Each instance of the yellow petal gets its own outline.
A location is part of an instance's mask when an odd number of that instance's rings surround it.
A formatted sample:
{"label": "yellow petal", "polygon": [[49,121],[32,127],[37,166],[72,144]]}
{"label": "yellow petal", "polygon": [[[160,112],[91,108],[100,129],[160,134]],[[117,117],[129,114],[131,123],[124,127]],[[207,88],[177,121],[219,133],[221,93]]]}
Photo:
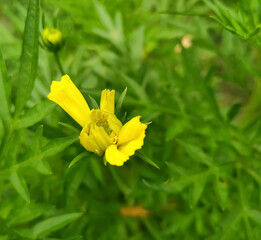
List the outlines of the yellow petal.
{"label": "yellow petal", "polygon": [[145,129],[136,139],[131,141],[124,144],[118,145],[118,150],[123,153],[129,156],[134,155],[135,151],[139,149],[143,146],[144,142],[145,134]]}
{"label": "yellow petal", "polygon": [[61,80],[62,81],[53,81],[51,87],[51,91],[49,95],[48,94],[48,98],[56,103],[72,117],[77,123],[83,127],[89,113],[90,109],[81,93],[71,80],[69,76],[68,75],[64,75]]}
{"label": "yellow petal", "polygon": [[86,133],[87,132],[81,131],[80,136],[79,135],[81,145],[88,151],[96,153],[98,156],[102,156],[103,152],[104,153],[96,142],[93,135],[89,135]]}
{"label": "yellow petal", "polygon": [[94,125],[89,126],[86,124],[84,128],[82,130],[80,136],[80,142],[84,147],[87,150],[91,152],[93,152],[100,156],[104,153],[108,146],[112,145],[112,141],[103,127],[101,127]]}
{"label": "yellow petal", "polygon": [[91,134],[93,135],[96,142],[99,146],[103,152],[104,153],[107,148],[112,144],[112,142],[107,133],[103,127],[99,127],[95,125],[91,128]]}
{"label": "yellow petal", "polygon": [[119,135],[120,129],[122,128],[122,124],[120,120],[115,116],[117,115],[112,114],[108,114],[107,119],[109,127],[116,135]]}
{"label": "yellow petal", "polygon": [[114,109],[115,95],[115,91],[113,90],[111,91],[106,89],[102,91],[100,103],[100,109],[106,112],[114,114]]}
{"label": "yellow petal", "polygon": [[122,166],[129,158],[129,156],[123,153],[118,150],[116,145],[110,145],[106,150],[105,155],[106,161],[110,163],[111,165]]}
{"label": "yellow petal", "polygon": [[131,141],[138,140],[145,137],[145,130],[147,127],[147,125],[140,122],[140,116],[138,116],[133,118],[129,121],[121,128],[118,139],[118,145],[125,144]]}

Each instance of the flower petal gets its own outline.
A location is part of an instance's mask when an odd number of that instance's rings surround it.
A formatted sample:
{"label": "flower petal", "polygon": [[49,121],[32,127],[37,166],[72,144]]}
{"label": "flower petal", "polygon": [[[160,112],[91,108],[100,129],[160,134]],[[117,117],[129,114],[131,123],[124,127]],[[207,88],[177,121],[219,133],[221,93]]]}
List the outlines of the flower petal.
{"label": "flower petal", "polygon": [[79,137],[80,139],[80,144],[88,151],[96,153],[99,157],[100,156],[104,153],[97,143],[96,142],[93,135],[88,135],[86,132],[82,131],[81,132]]}
{"label": "flower petal", "polygon": [[114,109],[115,95],[115,91],[113,90],[111,91],[107,89],[106,89],[102,91],[100,103],[100,109],[106,112],[114,114]]}
{"label": "flower petal", "polygon": [[107,119],[109,127],[112,131],[118,135],[119,135],[120,129],[122,128],[122,124],[118,118],[113,114],[108,114]]}
{"label": "flower petal", "polygon": [[145,131],[143,131],[136,139],[127,143],[119,145],[118,148],[119,151],[129,156],[130,156],[134,155],[135,151],[139,149],[143,146],[144,142],[145,135]]}
{"label": "flower petal", "polygon": [[48,94],[48,98],[56,103],[72,117],[77,123],[83,127],[86,120],[89,112],[90,112],[90,109],[81,93],[71,80],[69,76],[68,75],[64,75],[61,80],[62,81],[53,81],[51,87],[51,91],[49,95]]}
{"label": "flower petal", "polygon": [[140,116],[138,116],[133,118],[124,125],[121,129],[119,134],[118,143],[117,143],[118,145],[125,144],[131,141],[138,140],[140,140],[139,141],[145,137],[145,130],[147,127],[147,125],[143,123],[140,122]]}
{"label": "flower petal", "polygon": [[112,145],[112,141],[108,135],[103,127],[101,127],[94,125],[89,126],[86,124],[84,128],[82,130],[80,134],[80,142],[82,146],[84,146],[85,149],[91,152],[93,152],[100,156],[104,153],[108,146]]}
{"label": "flower petal", "polygon": [[106,161],[110,163],[111,165],[122,166],[129,158],[129,156],[121,152],[117,149],[117,145],[110,145],[106,150],[105,155]]}

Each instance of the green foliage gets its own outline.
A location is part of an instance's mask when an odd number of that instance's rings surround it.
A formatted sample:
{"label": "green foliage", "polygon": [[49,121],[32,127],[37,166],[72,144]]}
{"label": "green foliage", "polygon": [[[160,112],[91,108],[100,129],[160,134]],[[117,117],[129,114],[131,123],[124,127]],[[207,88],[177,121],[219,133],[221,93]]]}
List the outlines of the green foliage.
{"label": "green foliage", "polygon": [[33,88],[36,74],[37,67],[38,53],[39,16],[39,0],[29,1],[29,4],[26,22],[23,38],[23,43],[22,52],[19,71],[17,84],[16,105],[16,116],[19,116]]}
{"label": "green foliage", "polygon": [[[14,1],[2,0],[0,14],[0,176],[0,239],[65,239],[69,240],[88,239],[131,239],[135,240],[160,239],[259,240],[261,235],[261,136],[261,111],[260,30],[261,0],[235,0],[231,1],[211,0],[161,0],[101,1],[69,0],[28,0]],[[121,167],[112,166],[96,155],[86,151],[79,143],[80,128],[64,111],[47,99],[52,80],[60,80],[62,70],[69,75],[83,94],[91,108],[99,108],[100,94],[103,89],[116,89],[116,114],[123,123],[135,116],[141,116],[141,121],[148,124],[144,146]],[[64,48],[55,56],[43,47],[40,35],[43,25],[60,29],[65,40]]]}

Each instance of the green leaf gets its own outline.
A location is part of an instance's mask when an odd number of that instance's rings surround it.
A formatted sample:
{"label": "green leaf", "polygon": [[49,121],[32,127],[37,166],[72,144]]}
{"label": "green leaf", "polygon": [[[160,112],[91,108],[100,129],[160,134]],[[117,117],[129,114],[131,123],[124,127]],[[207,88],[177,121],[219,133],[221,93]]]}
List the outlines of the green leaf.
{"label": "green leaf", "polygon": [[22,53],[20,62],[20,66],[17,85],[16,102],[16,109],[15,116],[18,117],[22,111],[30,95],[34,85],[36,75],[38,56],[38,49],[39,27],[39,0],[30,0],[28,8],[27,15],[24,32],[23,41]]}
{"label": "green leaf", "polygon": [[222,240],[241,239],[247,239],[245,238],[239,238],[234,236],[240,232],[242,232],[240,228],[241,226],[241,224],[239,228],[240,221],[242,218],[242,209],[235,207],[235,208],[230,210],[226,216],[227,217],[222,218],[222,221],[218,222],[221,228],[220,230],[219,228],[217,234],[210,236],[212,237],[205,238],[208,240]]}
{"label": "green leaf", "polygon": [[74,221],[82,216],[82,213],[77,213],[79,212],[75,213],[72,213],[66,214],[59,216],[53,217],[43,221],[35,225],[31,231],[32,236],[35,238],[36,238],[42,235],[46,235],[65,226],[70,223]]}
{"label": "green leaf", "polygon": [[115,115],[118,116],[121,110],[122,105],[127,92],[127,86],[121,94],[117,102],[117,103],[115,111]]}
{"label": "green leaf", "polygon": [[76,163],[89,155],[89,153],[85,151],[86,152],[83,152],[78,155],[73,159],[69,165],[68,169],[69,168],[70,168]]}
{"label": "green leaf", "polygon": [[6,85],[8,79],[7,78],[6,68],[5,64],[1,51],[0,52],[0,100],[1,104],[0,111],[0,118],[2,119],[5,126],[7,129],[10,122],[10,114],[9,109],[8,96],[7,92]]}
{"label": "green leaf", "polygon": [[261,225],[261,212],[257,210],[251,209],[253,210],[249,210],[248,213],[248,215],[256,222],[260,225]]}
{"label": "green leaf", "polygon": [[136,81],[124,74],[118,72],[119,76],[120,76],[120,80],[122,80],[123,84],[133,91],[134,94],[140,99],[144,101],[144,103],[150,103],[149,98],[147,94],[143,88],[143,87],[139,85]]}
{"label": "green leaf", "polygon": [[28,188],[26,183],[23,177],[19,176],[17,170],[18,169],[14,169],[11,173],[9,179],[13,186],[19,194],[25,201],[29,203],[30,201],[30,197]]}
{"label": "green leaf", "polygon": [[214,190],[216,194],[217,200],[219,205],[223,211],[225,210],[227,206],[228,194],[228,184],[224,181],[220,179],[218,175],[216,175],[214,181]]}
{"label": "green leaf", "polygon": [[95,109],[99,109],[99,105],[98,104],[94,98],[92,96],[88,95],[89,98],[91,102],[92,110],[94,108]]}
{"label": "green leaf", "polygon": [[185,130],[189,125],[187,121],[183,118],[174,118],[176,119],[171,123],[167,129],[166,134],[166,138],[165,136],[166,141],[169,141],[173,139]]}
{"label": "green leaf", "polygon": [[197,147],[186,143],[180,140],[177,140],[181,145],[193,159],[204,164],[208,166],[213,166],[212,159],[212,158],[205,154],[201,149]]}
{"label": "green leaf", "polygon": [[80,187],[82,182],[84,182],[85,179],[86,181],[86,167],[88,163],[88,161],[81,161],[77,167],[68,169],[68,170],[65,177],[63,190],[64,192],[65,201],[67,206],[71,206],[75,204],[73,202],[72,199],[74,199],[76,195],[77,197],[77,191]]}
{"label": "green leaf", "polygon": [[131,190],[128,185],[124,182],[116,169],[118,168],[112,165],[109,165],[109,168],[114,179],[119,188],[124,194],[128,195],[131,191]]}
{"label": "green leaf", "polygon": [[208,175],[206,175],[202,177],[197,179],[197,181],[195,181],[191,189],[190,190],[190,203],[191,207],[195,207],[199,200],[205,187],[208,177]]}
{"label": "green leaf", "polygon": [[7,143],[5,146],[1,160],[1,166],[5,168],[9,167],[15,164],[16,160],[17,160],[17,156],[20,149],[21,139],[20,134],[21,136],[20,132],[16,132],[16,134],[11,135],[9,139],[8,138]]}
{"label": "green leaf", "polygon": [[41,120],[45,117],[54,109],[56,105],[49,100],[45,100],[37,104],[33,107],[31,108],[27,111],[25,113],[22,117],[15,122],[14,127],[16,129],[25,128],[33,125]]}
{"label": "green leaf", "polygon": [[33,161],[31,161],[32,165],[31,166],[35,168],[38,172],[45,175],[49,175],[53,173],[49,164],[46,160],[43,159],[43,155],[41,151],[42,147],[43,133],[43,127],[42,125],[37,128],[37,129],[34,137],[32,143],[32,155],[37,157],[33,158]]}
{"label": "green leaf", "polygon": [[46,160],[42,159],[36,159],[38,160],[33,162],[33,167],[40,173],[45,175],[49,175],[53,173],[52,172],[51,168],[49,164]]}
{"label": "green leaf", "polygon": [[5,133],[4,125],[2,120],[0,117],[0,145],[1,147],[3,137]]}
{"label": "green leaf", "polygon": [[100,164],[100,163],[96,157],[92,157],[91,159],[90,157],[90,160],[92,171],[97,180],[99,180],[102,184],[103,182],[103,175],[102,170]]}
{"label": "green leaf", "polygon": [[129,46],[132,63],[133,69],[136,71],[138,71],[142,63],[143,58],[144,54],[144,49],[143,51],[144,45],[144,26],[142,26],[138,28],[132,33],[130,43],[129,41],[130,47]]}
{"label": "green leaf", "polygon": [[160,169],[158,165],[155,163],[148,157],[143,154],[139,151],[137,151],[136,154],[139,158],[146,162],[154,167],[157,167],[155,168]]}
{"label": "green leaf", "polygon": [[59,124],[69,129],[78,134],[80,134],[80,130],[69,124],[61,122],[58,122]]}
{"label": "green leaf", "polygon": [[72,136],[63,138],[59,138],[51,140],[44,146],[42,150],[43,154],[43,157],[48,157],[56,154],[60,152],[65,149],[65,148],[73,143],[79,139],[79,136],[77,135]]}
{"label": "green leaf", "polygon": [[43,135],[43,125],[40,125],[37,129],[36,131],[32,142],[33,142],[33,151],[35,154],[41,152],[42,145]]}
{"label": "green leaf", "polygon": [[13,210],[9,215],[7,221],[8,225],[12,225],[24,223],[28,222],[44,214],[49,210],[50,210],[51,206],[47,204],[39,204],[32,203],[28,204],[25,204],[14,209]]}
{"label": "green leaf", "polygon": [[115,29],[114,25],[110,16],[102,4],[97,1],[94,1],[95,7],[96,9],[100,19],[103,24],[107,29],[109,31],[113,31]]}
{"label": "green leaf", "polygon": [[228,121],[232,121],[236,116],[239,112],[242,106],[242,104],[238,103],[237,103],[232,106],[227,114],[227,119]]}
{"label": "green leaf", "polygon": [[[163,189],[168,192],[172,193],[172,192],[174,193],[182,191],[183,189],[189,185],[193,184],[200,179],[204,178],[205,177],[211,173],[208,171],[206,171],[198,174],[187,176],[182,176],[181,178],[168,181],[163,185]],[[197,189],[194,191],[198,193],[194,194],[200,195],[198,192],[200,192],[200,189]],[[197,200],[196,197],[197,196],[194,196],[195,200]],[[199,187],[198,185],[197,187]]]}

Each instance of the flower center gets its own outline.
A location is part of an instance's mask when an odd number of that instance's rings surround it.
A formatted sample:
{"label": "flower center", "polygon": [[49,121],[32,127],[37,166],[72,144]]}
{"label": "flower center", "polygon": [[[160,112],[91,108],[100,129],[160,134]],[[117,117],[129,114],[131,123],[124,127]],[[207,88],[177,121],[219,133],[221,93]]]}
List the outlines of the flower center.
{"label": "flower center", "polygon": [[112,131],[109,126],[108,119],[108,114],[107,114],[104,112],[100,110],[94,110],[91,114],[90,119],[91,117],[92,124],[93,124],[99,127],[103,127],[107,134],[110,135]]}
{"label": "flower center", "polygon": [[80,137],[81,141],[86,149],[90,151],[94,152],[99,155],[102,155],[107,148],[108,147],[113,144],[117,144],[119,132],[122,126],[121,122],[117,118],[114,114],[108,113],[99,109],[94,109],[96,110],[91,110],[90,114],[86,120]]}

